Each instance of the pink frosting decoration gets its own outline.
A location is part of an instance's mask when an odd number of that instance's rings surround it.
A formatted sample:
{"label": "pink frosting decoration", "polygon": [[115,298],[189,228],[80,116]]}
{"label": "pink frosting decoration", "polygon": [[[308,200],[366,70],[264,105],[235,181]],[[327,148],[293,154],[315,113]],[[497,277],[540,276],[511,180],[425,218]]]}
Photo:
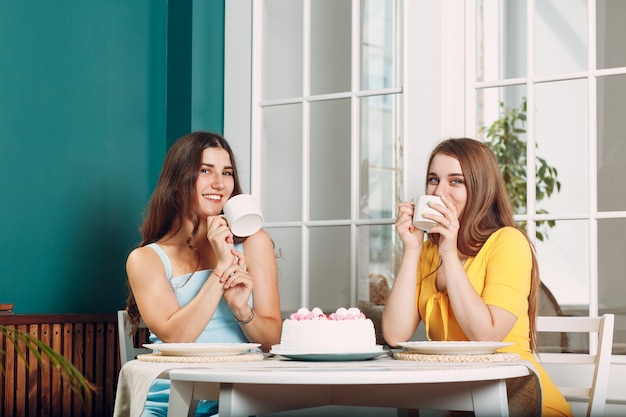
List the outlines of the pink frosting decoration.
{"label": "pink frosting decoration", "polygon": [[291,320],[299,321],[308,320],[327,320],[328,318],[322,311],[322,310],[316,307],[311,311],[303,307],[296,312],[291,314],[290,317]]}
{"label": "pink frosting decoration", "polygon": [[345,320],[359,320],[366,319],[365,314],[360,311],[360,309],[354,307],[348,309],[341,307],[335,312],[327,316],[324,314],[320,308],[316,307],[311,311],[304,307],[302,307],[297,312],[290,314],[290,319],[295,321],[312,320],[334,320],[338,321]]}

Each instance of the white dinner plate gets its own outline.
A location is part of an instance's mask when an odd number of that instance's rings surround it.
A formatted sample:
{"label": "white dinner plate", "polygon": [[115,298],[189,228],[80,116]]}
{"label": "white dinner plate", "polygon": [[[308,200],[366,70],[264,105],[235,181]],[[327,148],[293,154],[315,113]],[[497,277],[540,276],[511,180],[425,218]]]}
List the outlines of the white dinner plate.
{"label": "white dinner plate", "polygon": [[270,353],[292,359],[306,361],[357,361],[373,359],[386,353],[381,345],[377,345],[374,349],[366,350],[349,350],[327,351],[311,349],[285,349],[278,345],[274,345],[270,351]]}
{"label": "white dinner plate", "polygon": [[157,351],[166,356],[221,356],[238,355],[257,348],[262,345],[258,343],[158,343],[154,344],[143,344],[144,347]]}
{"label": "white dinner plate", "polygon": [[488,354],[493,354],[499,349],[512,345],[514,343],[508,342],[488,342],[466,341],[416,341],[410,342],[397,343],[400,346],[415,353],[430,354],[445,354],[452,355],[463,354],[467,355]]}

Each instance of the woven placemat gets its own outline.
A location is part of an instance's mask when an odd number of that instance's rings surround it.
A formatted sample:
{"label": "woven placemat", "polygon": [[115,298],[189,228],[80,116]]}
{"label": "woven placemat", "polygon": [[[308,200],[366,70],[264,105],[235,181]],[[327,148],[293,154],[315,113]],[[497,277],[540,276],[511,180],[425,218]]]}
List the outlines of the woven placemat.
{"label": "woven placemat", "polygon": [[214,356],[169,356],[158,353],[153,353],[149,354],[141,354],[136,357],[139,361],[166,363],[206,363],[229,362],[245,362],[260,361],[264,359],[264,355],[261,353],[250,353],[234,355]]}
{"label": "woven placemat", "polygon": [[520,360],[520,355],[513,353],[478,354],[476,355],[463,355],[423,354],[406,351],[402,351],[398,352],[394,352],[394,359],[413,361],[428,362],[444,362],[457,363],[461,362],[474,363],[482,363],[497,362],[516,361]]}

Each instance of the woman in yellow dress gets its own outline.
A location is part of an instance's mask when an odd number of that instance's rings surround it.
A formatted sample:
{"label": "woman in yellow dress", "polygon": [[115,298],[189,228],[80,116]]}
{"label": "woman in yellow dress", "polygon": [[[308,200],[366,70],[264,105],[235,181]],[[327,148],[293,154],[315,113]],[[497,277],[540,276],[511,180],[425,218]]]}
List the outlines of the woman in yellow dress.
{"label": "woman in yellow dress", "polygon": [[[441,196],[442,204],[431,204],[439,215],[424,213],[425,217],[437,222],[426,234],[413,226],[414,203],[400,202],[395,226],[404,248],[403,257],[383,313],[382,325],[384,338],[392,347],[410,339],[422,320],[429,339],[440,341],[501,341],[514,343],[500,351],[517,353],[523,359],[533,363],[541,384],[541,399],[530,382],[510,380],[509,389],[511,415],[572,416],[571,408],[543,368],[538,364],[533,355],[536,340],[535,321],[540,278],[534,250],[524,231],[517,226],[495,155],[484,143],[473,139],[462,138],[444,140],[432,151],[428,163],[426,194]],[[531,412],[533,403],[537,409]]]}

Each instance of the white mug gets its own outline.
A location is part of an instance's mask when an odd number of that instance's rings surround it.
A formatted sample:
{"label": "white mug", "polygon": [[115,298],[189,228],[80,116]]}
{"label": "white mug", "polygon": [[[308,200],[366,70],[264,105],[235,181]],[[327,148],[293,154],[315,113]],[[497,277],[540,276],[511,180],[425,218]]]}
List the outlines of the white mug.
{"label": "white mug", "polygon": [[252,195],[246,194],[239,194],[229,199],[225,204],[223,210],[224,216],[228,223],[230,229],[235,236],[242,237],[250,236],[260,230],[263,224],[264,219],[258,204]]}
{"label": "white mug", "polygon": [[423,195],[418,198],[414,200],[414,208],[413,225],[417,228],[428,232],[429,229],[440,223],[434,222],[434,221],[423,217],[423,213],[427,213],[432,214],[441,215],[441,213],[433,208],[429,207],[428,203],[444,205],[440,197],[433,195]]}

